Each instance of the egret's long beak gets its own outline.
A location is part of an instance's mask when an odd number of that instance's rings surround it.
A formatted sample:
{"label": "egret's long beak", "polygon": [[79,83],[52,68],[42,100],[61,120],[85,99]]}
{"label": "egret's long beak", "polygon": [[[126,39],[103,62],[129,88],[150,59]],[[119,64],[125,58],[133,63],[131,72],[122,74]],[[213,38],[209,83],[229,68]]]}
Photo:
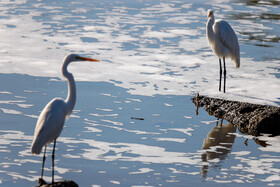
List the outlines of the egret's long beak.
{"label": "egret's long beak", "polygon": [[88,58],[84,57],[77,57],[77,58],[82,60],[85,61],[92,61],[99,62],[99,60],[95,59]]}
{"label": "egret's long beak", "polygon": [[207,17],[209,18],[212,14],[211,10],[209,13],[208,11]]}

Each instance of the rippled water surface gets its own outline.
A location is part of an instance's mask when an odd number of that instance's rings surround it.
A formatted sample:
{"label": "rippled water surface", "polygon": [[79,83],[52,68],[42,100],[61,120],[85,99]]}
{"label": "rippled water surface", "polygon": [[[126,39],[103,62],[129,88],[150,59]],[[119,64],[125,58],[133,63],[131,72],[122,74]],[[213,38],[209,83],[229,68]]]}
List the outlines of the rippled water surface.
{"label": "rippled water surface", "polygon": [[[62,133],[57,142],[55,180],[70,179],[82,186],[216,186],[280,186],[280,158],[279,154],[280,138],[266,135],[258,137],[243,134],[225,120],[221,128],[221,122],[200,108],[196,117],[196,108],[190,99],[197,91],[201,94],[229,99],[280,106],[280,86],[279,1],[180,1],[85,1],[34,1],[14,0],[0,3],[0,141],[0,185],[5,186],[35,186],[40,175],[42,155],[31,155],[29,148],[33,137],[33,131],[40,112],[47,102],[56,97],[66,98],[67,84],[60,74],[61,61],[67,53],[74,52],[102,60],[96,63],[84,62],[71,64],[69,68],[76,78],[78,95],[76,106]],[[228,59],[227,93],[218,93],[218,59],[211,52],[205,36],[206,12],[208,8],[214,9],[216,18],[222,18],[230,23],[238,35],[241,52],[241,68],[236,70]],[[44,180],[51,181],[51,146],[49,146]]]}

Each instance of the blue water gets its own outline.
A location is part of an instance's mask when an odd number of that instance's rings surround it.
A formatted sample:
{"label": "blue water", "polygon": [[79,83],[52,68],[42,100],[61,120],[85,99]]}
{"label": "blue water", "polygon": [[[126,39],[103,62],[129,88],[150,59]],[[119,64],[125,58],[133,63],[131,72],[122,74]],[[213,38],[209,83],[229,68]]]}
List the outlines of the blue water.
{"label": "blue water", "polygon": [[[262,186],[266,184],[278,184],[278,180],[274,181],[264,181],[271,176],[278,176],[279,156],[277,151],[269,150],[279,146],[279,138],[265,140],[269,144],[266,150],[255,143],[251,136],[247,136],[240,133],[235,128],[228,132],[228,140],[222,135],[216,137],[218,142],[210,147],[211,151],[203,151],[202,148],[207,135],[216,125],[216,119],[206,113],[203,109],[199,109],[199,115],[195,115],[195,107],[191,101],[190,96],[156,95],[154,97],[133,95],[129,94],[126,89],[117,87],[110,83],[102,82],[93,83],[83,82],[77,84],[78,94],[78,100],[72,117],[66,122],[65,127],[58,141],[56,155],[56,171],[55,176],[56,180],[69,179],[76,181],[80,186],[90,186],[94,185],[111,186],[118,184],[122,186],[167,186],[204,185],[217,186],[226,184],[230,186],[240,185],[253,186]],[[9,84],[1,83],[1,87],[5,89],[7,93],[1,93],[2,100],[9,103],[1,103],[1,165],[1,183],[6,186],[16,186],[20,184],[26,186],[35,185],[40,175],[41,157],[32,155],[29,150],[36,120],[29,115],[38,115],[44,103],[56,96],[65,96],[66,82],[53,81],[49,78],[38,78],[25,75],[7,74],[1,74],[1,80],[9,80]],[[50,180],[51,172],[51,146],[49,146],[46,164],[45,180]],[[16,88],[11,86],[15,84],[24,85]],[[249,137],[248,146],[243,143]],[[133,118],[143,118],[144,120],[130,119]],[[224,121],[224,130],[227,125]],[[27,104],[23,106],[17,104]]]}
{"label": "blue water", "polygon": [[[196,1],[86,1],[16,1],[0,3],[1,43],[0,76],[0,186],[35,186],[40,175],[42,155],[37,156],[30,154],[30,147],[37,118],[45,105],[54,97],[67,97],[67,82],[61,77],[59,68],[64,55],[73,52],[100,59],[102,61],[93,65],[85,63],[71,65],[69,69],[77,79],[77,102],[73,112],[57,142],[55,170],[55,180],[73,180],[81,186],[238,186],[280,186],[279,154],[280,138],[267,136],[255,137],[241,133],[227,122],[223,120],[223,127],[215,126],[221,122],[200,108],[196,116],[196,108],[190,99],[198,92],[229,98],[279,105],[279,4],[267,0],[256,5],[249,1],[232,2]],[[237,71],[228,65],[228,95],[217,92],[217,60],[208,47],[205,35],[206,12],[207,8],[213,8],[217,17],[228,20],[238,34],[241,50],[241,68]],[[52,144],[48,148],[44,180],[51,182],[51,158]]]}

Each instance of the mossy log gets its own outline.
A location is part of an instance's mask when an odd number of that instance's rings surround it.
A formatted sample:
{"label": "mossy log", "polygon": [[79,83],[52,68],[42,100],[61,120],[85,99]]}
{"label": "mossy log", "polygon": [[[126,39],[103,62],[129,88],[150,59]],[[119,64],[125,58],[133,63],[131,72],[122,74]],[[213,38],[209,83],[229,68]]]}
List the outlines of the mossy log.
{"label": "mossy log", "polygon": [[213,115],[219,119],[224,119],[236,126],[240,132],[256,136],[262,134],[280,135],[280,107],[271,106],[254,104],[243,102],[233,101],[202,96],[197,95],[192,98],[193,103],[198,107],[202,107],[211,115]]}

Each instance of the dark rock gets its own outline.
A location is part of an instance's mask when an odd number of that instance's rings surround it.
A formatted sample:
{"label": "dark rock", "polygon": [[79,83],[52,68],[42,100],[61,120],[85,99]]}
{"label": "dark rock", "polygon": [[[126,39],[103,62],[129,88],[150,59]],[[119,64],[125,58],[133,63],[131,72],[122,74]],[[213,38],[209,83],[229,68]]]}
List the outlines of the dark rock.
{"label": "dark rock", "polygon": [[74,181],[70,180],[66,180],[55,182],[52,184],[48,184],[41,178],[39,178],[38,182],[38,186],[36,187],[78,187],[78,186]]}
{"label": "dark rock", "polygon": [[235,101],[214,98],[203,96],[198,95],[192,98],[193,103],[198,107],[203,107],[209,114],[214,116],[220,119],[225,119],[234,125],[238,128],[240,132],[252,135],[257,136],[263,133],[274,135],[280,135],[280,107],[268,106]]}

